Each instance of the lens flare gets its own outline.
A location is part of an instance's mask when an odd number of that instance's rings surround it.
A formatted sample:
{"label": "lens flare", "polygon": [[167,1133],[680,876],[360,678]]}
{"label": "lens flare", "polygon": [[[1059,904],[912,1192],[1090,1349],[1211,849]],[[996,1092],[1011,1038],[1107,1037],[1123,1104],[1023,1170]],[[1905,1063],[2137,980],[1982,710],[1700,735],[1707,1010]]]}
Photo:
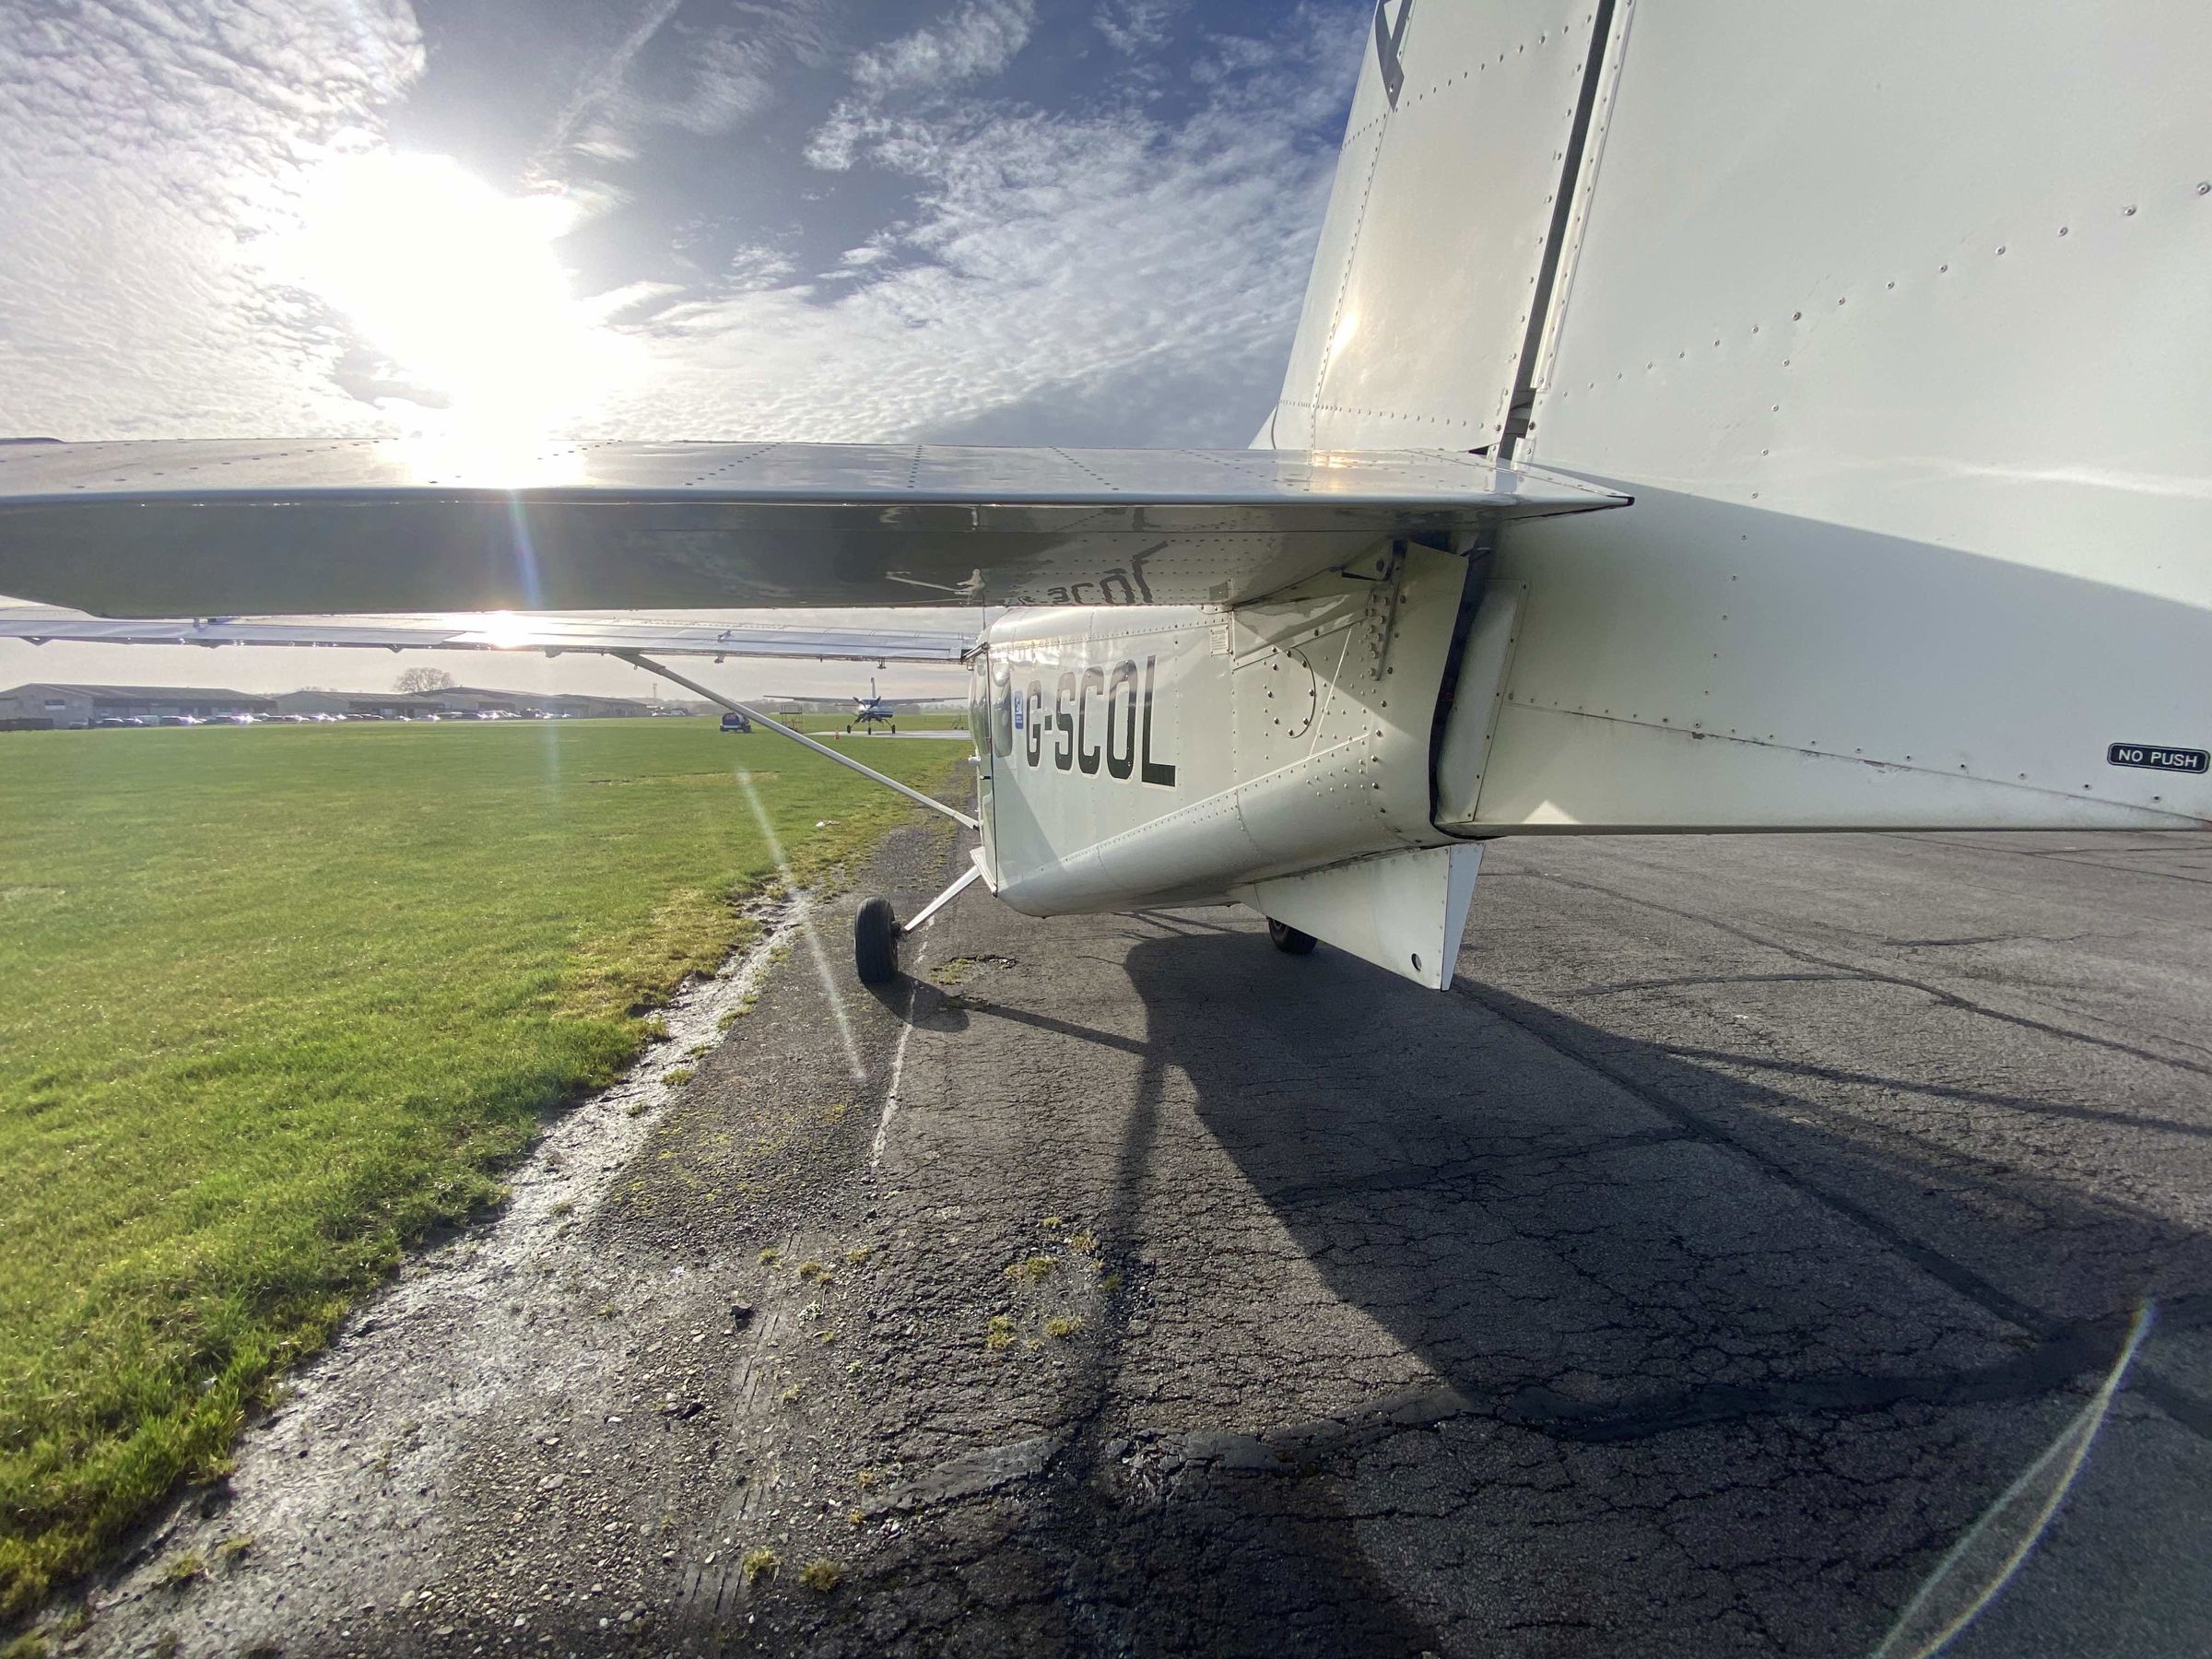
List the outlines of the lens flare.
{"label": "lens flare", "polygon": [[2124,1344],[2095,1395],[1953,1547],[1901,1613],[1872,1659],[1933,1659],[1997,1596],[2017,1573],[2051,1523],[2081,1470],[2114,1398],[2152,1325],[2155,1307],[2147,1300],[2138,1310]]}
{"label": "lens flare", "polygon": [[[808,909],[802,899],[799,913],[800,926],[837,1028],[852,1076],[856,1082],[865,1079],[866,1070],[858,1052],[844,1000]],[[785,890],[796,894],[801,891],[749,773],[741,768],[735,775],[774,859]]]}

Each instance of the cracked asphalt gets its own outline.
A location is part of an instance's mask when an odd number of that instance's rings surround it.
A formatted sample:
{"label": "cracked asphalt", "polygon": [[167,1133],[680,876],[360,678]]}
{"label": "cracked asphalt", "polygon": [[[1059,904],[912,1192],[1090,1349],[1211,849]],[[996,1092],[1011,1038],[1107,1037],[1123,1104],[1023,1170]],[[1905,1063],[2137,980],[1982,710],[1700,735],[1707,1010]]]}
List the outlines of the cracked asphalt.
{"label": "cracked asphalt", "polygon": [[[2154,1323],[2049,1530],[1949,1652],[1961,1654],[2202,1654],[2212,1642],[2212,841],[2202,836],[1520,840],[1491,850],[1452,994],[1429,994],[1330,951],[1282,958],[1241,910],[1031,922],[972,894],[908,947],[912,978],[871,996],[849,974],[849,896],[819,916],[820,960],[802,927],[750,1007],[629,1147],[575,1130],[516,1175],[517,1215],[423,1258],[247,1441],[229,1485],[180,1505],[100,1587],[78,1649],[103,1653],[654,1653],[1852,1654],[1919,1653],[2026,1535],[2017,1525],[2149,1302]],[[961,856],[938,834],[895,838],[866,884],[912,912]],[[1956,1542],[1994,1512],[1946,1592],[1883,1641]]]}

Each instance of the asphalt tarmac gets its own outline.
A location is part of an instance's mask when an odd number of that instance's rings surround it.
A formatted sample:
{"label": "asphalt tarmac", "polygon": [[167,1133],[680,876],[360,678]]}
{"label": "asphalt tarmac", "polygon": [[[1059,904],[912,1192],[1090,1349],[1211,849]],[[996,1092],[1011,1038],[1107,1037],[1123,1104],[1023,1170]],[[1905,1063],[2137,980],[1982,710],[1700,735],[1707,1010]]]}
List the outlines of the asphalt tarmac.
{"label": "asphalt tarmac", "polygon": [[[909,947],[913,978],[873,996],[853,983],[843,933],[855,895],[781,936],[790,954],[668,1102],[564,1125],[517,1179],[514,1215],[424,1258],[247,1441],[229,1486],[182,1506],[96,1594],[88,1652],[1489,1654],[1920,1654],[1979,1606],[1950,1653],[2200,1655],[2212,1637],[2212,838],[1887,836],[1510,841],[1490,853],[1453,993],[1430,994],[1332,952],[1283,958],[1239,910],[1030,922],[973,894]],[[942,836],[915,831],[888,848],[874,880],[911,912],[959,855]]]}

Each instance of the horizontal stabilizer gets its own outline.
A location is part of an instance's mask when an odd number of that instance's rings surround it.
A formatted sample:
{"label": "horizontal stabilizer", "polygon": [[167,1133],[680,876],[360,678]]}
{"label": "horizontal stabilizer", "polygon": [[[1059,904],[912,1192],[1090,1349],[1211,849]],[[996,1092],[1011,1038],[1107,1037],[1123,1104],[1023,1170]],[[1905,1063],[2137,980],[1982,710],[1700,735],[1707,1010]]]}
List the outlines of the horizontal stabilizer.
{"label": "horizontal stabilizer", "polygon": [[989,449],[954,446],[582,442],[546,444],[525,456],[487,455],[398,441],[25,444],[0,448],[0,594],[110,616],[1017,604],[1238,603],[1347,562],[1385,536],[1446,538],[1497,520],[1622,505],[1625,498],[1577,481],[1512,470],[1465,452]]}
{"label": "horizontal stabilizer", "polygon": [[0,639],[89,643],[184,645],[339,646],[354,648],[530,651],[547,654],[649,651],[662,655],[956,663],[972,640],[967,631],[950,629],[882,629],[724,625],[712,622],[540,613],[465,615],[112,619],[45,606],[0,607]]}

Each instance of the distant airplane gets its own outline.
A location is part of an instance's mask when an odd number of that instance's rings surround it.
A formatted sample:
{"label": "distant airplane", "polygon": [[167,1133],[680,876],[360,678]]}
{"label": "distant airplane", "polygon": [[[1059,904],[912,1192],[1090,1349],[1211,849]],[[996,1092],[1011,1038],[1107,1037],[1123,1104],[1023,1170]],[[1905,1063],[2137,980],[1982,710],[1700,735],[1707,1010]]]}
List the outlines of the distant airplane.
{"label": "distant airplane", "polygon": [[[1292,951],[1323,940],[1428,987],[1449,984],[1485,844],[1502,834],[2206,828],[2212,812],[2212,104],[2196,82],[2212,53],[2212,9],[2139,0],[1772,8],[1599,0],[1386,0],[1380,4],[1279,400],[1249,451],[578,442],[533,446],[534,462],[419,471],[418,449],[371,441],[21,445],[0,454],[0,591],[121,618],[432,609],[516,613],[473,626],[480,647],[607,651],[735,709],[657,657],[746,650],[704,628],[522,615],[534,606],[1003,606],[968,651],[979,783],[973,869],[908,921],[873,899],[855,924],[860,977],[891,977],[900,941],[974,880],[1030,915],[1241,900]],[[453,643],[458,624],[120,621],[46,617],[0,627],[21,637],[409,643]],[[947,659],[956,640],[847,640],[850,657]]]}
{"label": "distant airplane", "polygon": [[875,724],[880,722],[888,724],[892,735],[896,735],[895,716],[889,706],[878,696],[876,679],[871,676],[870,692],[865,698],[854,697],[855,712],[844,729],[849,735],[856,723],[865,730],[872,730]]}

